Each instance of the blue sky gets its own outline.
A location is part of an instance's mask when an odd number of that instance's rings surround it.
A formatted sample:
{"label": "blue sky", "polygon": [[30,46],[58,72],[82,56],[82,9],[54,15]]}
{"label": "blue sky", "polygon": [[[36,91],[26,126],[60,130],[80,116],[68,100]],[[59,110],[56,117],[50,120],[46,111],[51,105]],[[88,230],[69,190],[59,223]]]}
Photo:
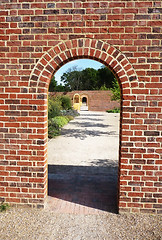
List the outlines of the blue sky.
{"label": "blue sky", "polygon": [[55,76],[54,74],[56,80],[59,85],[61,78],[61,77],[65,71],[66,72],[69,68],[77,67],[78,70],[82,70],[86,68],[90,68],[99,69],[102,65],[103,67],[103,64],[97,61],[88,59],[77,59],[79,60],[74,60],[67,63],[58,70],[55,74]]}

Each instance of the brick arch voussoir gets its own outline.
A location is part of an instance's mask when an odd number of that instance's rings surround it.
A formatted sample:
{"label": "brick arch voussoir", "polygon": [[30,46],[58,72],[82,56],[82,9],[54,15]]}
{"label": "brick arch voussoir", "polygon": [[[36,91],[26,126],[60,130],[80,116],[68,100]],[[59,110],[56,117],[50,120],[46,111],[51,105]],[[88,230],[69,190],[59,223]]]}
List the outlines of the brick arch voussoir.
{"label": "brick arch voussoir", "polygon": [[38,93],[43,92],[47,92],[50,80],[52,76],[61,66],[70,61],[75,59],[86,58],[93,59],[101,62],[111,69],[117,77],[122,88],[128,88],[132,89],[133,88],[138,87],[138,78],[136,73],[132,65],[124,54],[117,49],[113,46],[100,40],[91,39],[85,38],[79,39],[68,40],[64,42],[59,43],[44,54],[35,67],[32,72],[30,77],[29,86],[31,92],[36,92]]}

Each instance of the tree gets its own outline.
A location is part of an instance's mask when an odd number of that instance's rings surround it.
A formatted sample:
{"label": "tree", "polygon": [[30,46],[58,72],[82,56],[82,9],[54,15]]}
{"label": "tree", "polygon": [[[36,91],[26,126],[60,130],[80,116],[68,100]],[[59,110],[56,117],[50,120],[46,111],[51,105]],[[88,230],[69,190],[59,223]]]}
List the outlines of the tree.
{"label": "tree", "polygon": [[61,81],[63,82],[64,86],[64,91],[84,90],[99,90],[99,89],[103,90],[114,89],[115,92],[116,87],[116,83],[117,83],[114,75],[108,68],[104,66],[97,70],[92,68],[87,68],[83,70],[79,70],[76,66],[72,68],[69,68],[61,77]]}
{"label": "tree", "polygon": [[102,86],[104,86],[109,89],[109,88],[113,87],[114,78],[114,74],[106,67],[104,66],[99,69],[98,70],[98,86],[99,90]]}
{"label": "tree", "polygon": [[64,86],[61,84],[60,84],[56,86],[55,91],[58,92],[65,92],[65,86]]}
{"label": "tree", "polygon": [[98,82],[98,71],[95,69],[91,68],[87,68],[83,70],[82,71],[82,89],[80,90],[95,90],[97,86]]}
{"label": "tree", "polygon": [[65,84],[65,88],[67,91],[80,90],[92,90],[96,89],[98,80],[98,71],[92,68],[87,68],[83,70],[78,70],[75,66],[73,69],[69,68],[61,77],[61,81]]}
{"label": "tree", "polygon": [[57,85],[57,81],[55,80],[55,76],[53,76],[50,83],[49,88],[49,92],[54,92]]}
{"label": "tree", "polygon": [[64,84],[66,91],[80,90],[82,87],[81,88],[82,82],[82,75],[81,71],[77,70],[77,67],[73,67],[72,69],[70,68],[61,76],[61,80]]}
{"label": "tree", "polygon": [[56,79],[55,81],[55,76],[53,76],[50,83],[49,88],[49,92],[64,92],[65,91],[65,87],[61,84],[58,85]]}
{"label": "tree", "polygon": [[105,85],[105,84],[101,86],[99,90],[109,90]]}

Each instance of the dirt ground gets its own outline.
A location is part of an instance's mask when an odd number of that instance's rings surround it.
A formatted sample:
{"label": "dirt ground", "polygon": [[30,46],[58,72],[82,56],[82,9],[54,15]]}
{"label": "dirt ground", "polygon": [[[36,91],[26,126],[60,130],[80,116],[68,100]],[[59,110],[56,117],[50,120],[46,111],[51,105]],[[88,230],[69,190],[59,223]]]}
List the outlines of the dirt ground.
{"label": "dirt ground", "polygon": [[140,215],[134,214],[117,214],[106,212],[102,214],[97,215],[89,214],[59,214],[49,210],[45,209],[46,210],[26,209],[14,208],[4,213],[0,213],[0,239],[3,240],[95,240],[161,240],[162,224],[160,216],[149,215],[141,214]]}

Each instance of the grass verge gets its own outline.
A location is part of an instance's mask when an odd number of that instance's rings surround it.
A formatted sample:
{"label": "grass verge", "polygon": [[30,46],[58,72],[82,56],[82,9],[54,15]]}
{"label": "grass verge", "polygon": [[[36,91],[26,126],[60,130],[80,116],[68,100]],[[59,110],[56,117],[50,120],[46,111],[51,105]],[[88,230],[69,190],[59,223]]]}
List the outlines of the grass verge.
{"label": "grass verge", "polygon": [[108,110],[105,112],[112,113],[120,113],[120,108],[116,108]]}

